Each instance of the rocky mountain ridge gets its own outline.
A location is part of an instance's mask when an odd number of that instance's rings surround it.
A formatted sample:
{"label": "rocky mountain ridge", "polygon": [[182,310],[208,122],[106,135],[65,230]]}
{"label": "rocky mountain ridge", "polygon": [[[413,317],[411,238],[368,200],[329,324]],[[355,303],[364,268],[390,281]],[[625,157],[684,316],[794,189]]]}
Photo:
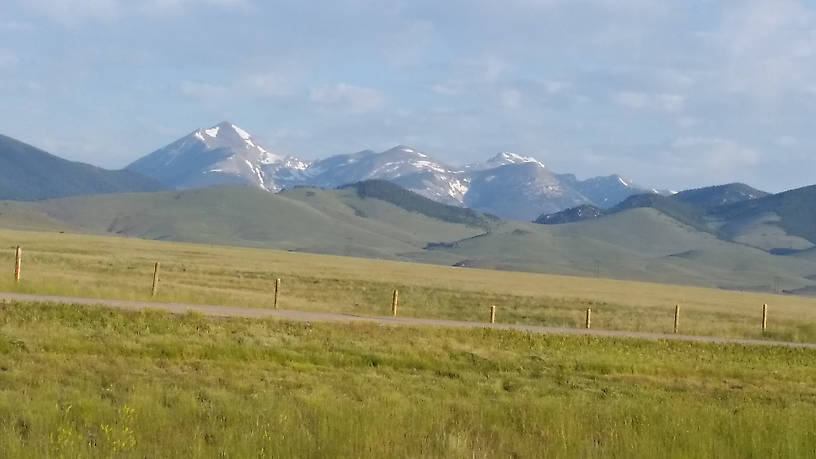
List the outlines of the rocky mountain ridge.
{"label": "rocky mountain ridge", "polygon": [[128,169],[147,175],[171,187],[183,189],[220,185],[243,184],[275,192],[296,186],[310,186],[332,188],[367,180],[388,180],[416,193],[442,203],[472,208],[505,218],[529,221],[542,214],[580,205],[592,205],[602,208],[612,207],[632,195],[656,191],[636,185],[617,175],[580,180],[571,174],[557,174],[536,158],[503,152],[483,162],[457,167],[446,164],[413,147],[400,145],[382,152],[367,150],[351,154],[342,154],[311,162],[270,152],[258,144],[249,133],[232,123],[223,122],[212,127],[199,129],[131,164]]}

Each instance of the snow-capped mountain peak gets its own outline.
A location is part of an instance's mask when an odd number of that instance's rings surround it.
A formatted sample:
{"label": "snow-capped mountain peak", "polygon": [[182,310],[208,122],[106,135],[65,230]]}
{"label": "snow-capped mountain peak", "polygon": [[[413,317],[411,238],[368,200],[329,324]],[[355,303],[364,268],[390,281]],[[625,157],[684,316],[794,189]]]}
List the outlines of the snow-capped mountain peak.
{"label": "snow-capped mountain peak", "polygon": [[514,153],[508,152],[502,152],[492,158],[487,162],[496,163],[508,164],[529,163],[535,163],[539,165],[544,168],[547,166],[542,162],[533,157],[526,156],[522,156]]}
{"label": "snow-capped mountain peak", "polygon": [[472,164],[466,167],[466,169],[475,171],[491,169],[508,165],[530,163],[535,164],[543,169],[547,169],[545,163],[533,157],[528,156],[524,156],[509,152],[503,152],[496,155],[484,162]]}
{"label": "snow-capped mountain peak", "polygon": [[253,139],[252,135],[245,130],[234,124],[225,121],[209,128],[202,128],[195,131],[192,135],[210,149],[221,148],[228,148],[237,149],[238,151],[245,150],[252,156],[257,156],[257,160],[262,164],[272,164],[280,161],[284,159],[282,156],[271,153],[264,148]]}
{"label": "snow-capped mountain peak", "polygon": [[230,184],[244,184],[271,191],[301,185],[333,188],[356,182],[375,179],[390,181],[433,200],[454,205],[470,207],[507,218],[530,220],[543,213],[550,213],[581,205],[594,205],[600,208],[611,207],[632,195],[647,192],[627,179],[617,175],[580,180],[571,174],[556,174],[537,158],[503,151],[484,162],[454,168],[409,145],[399,145],[382,152],[366,150],[357,153],[337,155],[311,162],[269,152],[257,142],[249,132],[230,122],[223,122],[210,127],[203,127],[135,162],[129,168],[176,188],[191,188]]}
{"label": "snow-capped mountain peak", "polygon": [[189,135],[133,163],[130,168],[175,187],[185,188],[225,184],[248,184],[271,191],[276,191],[287,185],[290,180],[300,179],[300,175],[310,164],[293,157],[275,154],[262,147],[249,132],[232,123],[225,121],[210,127],[197,129]]}
{"label": "snow-capped mountain peak", "polygon": [[305,172],[310,179],[309,184],[324,187],[331,188],[354,182],[373,179],[389,180],[429,198],[450,204],[461,205],[467,189],[466,178],[461,176],[461,171],[456,170],[445,164],[438,161],[413,146],[399,145],[380,153],[368,150],[352,154],[335,156],[316,162]]}

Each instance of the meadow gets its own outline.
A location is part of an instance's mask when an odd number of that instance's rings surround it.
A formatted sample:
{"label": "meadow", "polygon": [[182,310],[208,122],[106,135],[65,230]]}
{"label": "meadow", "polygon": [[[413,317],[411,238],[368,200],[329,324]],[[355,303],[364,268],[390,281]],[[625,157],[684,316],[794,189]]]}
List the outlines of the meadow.
{"label": "meadow", "polygon": [[[390,314],[392,290],[400,290],[399,315],[418,317],[484,321],[489,317],[489,306],[496,305],[498,322],[573,327],[582,327],[586,308],[593,309],[593,327],[614,330],[672,332],[675,304],[681,304],[680,333],[687,334],[816,342],[816,299],[811,298],[615,280],[486,270],[271,250],[153,241],[120,237],[0,230],[0,262],[8,266],[7,276],[0,276],[0,291],[143,300],[150,298],[154,262],[161,261],[160,284],[156,301],[163,301],[272,308],[275,278],[283,279],[279,307],[289,309],[379,315]],[[22,281],[16,284],[13,278],[14,252],[17,245],[23,246]],[[769,304],[769,329],[761,333],[761,305]]]}
{"label": "meadow", "polygon": [[[125,312],[96,307],[11,302],[0,306],[0,457],[802,457],[816,455],[816,350],[569,336],[546,336],[512,331],[206,318],[195,314],[175,316],[159,311]],[[581,327],[587,306],[593,309],[593,328],[667,332],[672,329],[674,304],[682,304],[681,332],[690,334],[816,341],[813,299],[612,280],[483,270],[281,251],[176,243],[117,237],[1,230],[0,239],[9,274],[0,278],[0,291],[272,308],[275,279],[282,278],[280,307],[288,309],[389,315],[393,289],[400,289],[400,315],[486,321],[490,304],[498,306],[498,322]],[[22,280],[12,280],[15,246],[23,246]],[[770,304],[770,331],[760,332],[760,311],[763,303]],[[153,263],[161,262],[159,293],[151,299]]]}
{"label": "meadow", "polygon": [[487,458],[498,457],[814,457],[816,451],[816,354],[814,350],[567,336],[548,336],[497,330],[393,327],[368,324],[287,323],[272,320],[210,319],[192,314],[176,316],[157,311],[125,312],[93,307],[13,303],[0,305],[0,457],[433,457]]}

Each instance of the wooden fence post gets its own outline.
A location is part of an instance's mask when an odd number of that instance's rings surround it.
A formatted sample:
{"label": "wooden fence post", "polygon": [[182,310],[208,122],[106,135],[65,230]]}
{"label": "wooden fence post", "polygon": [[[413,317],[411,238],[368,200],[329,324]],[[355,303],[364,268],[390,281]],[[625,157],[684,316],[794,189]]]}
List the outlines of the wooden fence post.
{"label": "wooden fence post", "polygon": [[399,293],[397,289],[395,289],[393,293],[392,308],[392,315],[396,317],[397,315],[398,301]]}
{"label": "wooden fence post", "polygon": [[157,293],[158,288],[159,278],[160,263],[156,262],[155,264],[152,288],[152,292],[151,296],[155,297]]}
{"label": "wooden fence post", "polygon": [[680,306],[676,305],[675,311],[674,324],[674,334],[678,333],[679,326]]}
{"label": "wooden fence post", "polygon": [[496,307],[494,304],[490,309],[490,322],[491,324],[495,324],[496,318]]}
{"label": "wooden fence post", "polygon": [[274,301],[274,308],[278,310],[278,303],[279,295],[281,284],[281,279],[277,278],[275,282]]}
{"label": "wooden fence post", "polygon": [[586,324],[585,322],[586,329],[591,329],[591,308],[588,308],[586,311]]}
{"label": "wooden fence post", "polygon": [[768,305],[764,303],[762,311],[762,332],[765,333],[767,329],[767,317]]}
{"label": "wooden fence post", "polygon": [[21,264],[22,250],[20,246],[19,245],[16,249],[15,272],[15,282],[19,282],[21,277]]}

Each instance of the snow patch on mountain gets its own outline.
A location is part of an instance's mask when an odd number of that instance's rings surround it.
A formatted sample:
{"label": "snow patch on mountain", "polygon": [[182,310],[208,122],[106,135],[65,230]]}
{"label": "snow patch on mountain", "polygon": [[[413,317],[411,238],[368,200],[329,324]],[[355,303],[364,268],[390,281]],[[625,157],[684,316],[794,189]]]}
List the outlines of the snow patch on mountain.
{"label": "snow patch on mountain", "polygon": [[509,152],[502,152],[483,162],[470,164],[465,167],[465,171],[479,171],[492,169],[506,165],[530,163],[535,164],[545,170],[547,165],[543,162],[531,156],[524,156]]}
{"label": "snow patch on mountain", "polygon": [[244,130],[237,126],[233,124],[231,124],[231,126],[236,133],[244,140],[250,140],[251,138],[250,134],[248,133]]}
{"label": "snow patch on mountain", "polygon": [[270,191],[277,191],[290,184],[298,177],[300,172],[308,168],[309,163],[293,157],[287,157],[269,152],[255,141],[250,133],[234,124],[227,122],[223,122],[214,126],[197,130],[185,137],[133,163],[128,167],[177,188],[189,188],[228,184],[246,184]]}

